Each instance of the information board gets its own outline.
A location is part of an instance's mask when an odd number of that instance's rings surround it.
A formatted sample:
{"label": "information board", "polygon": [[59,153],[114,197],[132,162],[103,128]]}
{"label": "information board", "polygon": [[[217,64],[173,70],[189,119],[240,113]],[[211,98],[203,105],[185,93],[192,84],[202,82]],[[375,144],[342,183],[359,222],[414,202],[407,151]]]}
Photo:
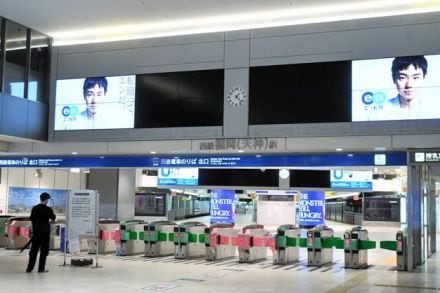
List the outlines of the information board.
{"label": "information board", "polygon": [[76,239],[80,236],[93,236],[97,234],[98,206],[98,195],[96,191],[90,190],[79,190],[75,191],[70,191],[68,195],[67,220],[68,239]]}

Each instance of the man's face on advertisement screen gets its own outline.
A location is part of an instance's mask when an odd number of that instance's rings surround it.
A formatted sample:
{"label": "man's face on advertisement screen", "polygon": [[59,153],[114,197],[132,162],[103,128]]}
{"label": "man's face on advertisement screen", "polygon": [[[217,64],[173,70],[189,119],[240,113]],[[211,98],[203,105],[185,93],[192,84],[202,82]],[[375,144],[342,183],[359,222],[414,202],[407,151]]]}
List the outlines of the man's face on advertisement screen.
{"label": "man's face on advertisement screen", "polygon": [[85,99],[87,105],[87,109],[89,114],[94,114],[97,112],[98,106],[101,101],[102,97],[106,96],[105,95],[105,91],[103,87],[100,87],[97,83],[95,86],[88,89],[87,88]]}
{"label": "man's face on advertisement screen", "polygon": [[424,79],[424,75],[421,67],[415,68],[414,65],[411,65],[405,69],[400,70],[397,77],[395,81],[396,87],[399,93],[401,102],[408,104],[418,96],[421,85]]}

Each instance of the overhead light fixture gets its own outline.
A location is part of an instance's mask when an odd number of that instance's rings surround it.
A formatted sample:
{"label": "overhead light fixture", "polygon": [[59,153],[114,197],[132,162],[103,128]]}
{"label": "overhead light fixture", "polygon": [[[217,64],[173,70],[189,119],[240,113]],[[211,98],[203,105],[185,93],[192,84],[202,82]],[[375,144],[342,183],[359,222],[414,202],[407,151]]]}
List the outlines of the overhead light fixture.
{"label": "overhead light fixture", "polygon": [[240,150],[242,149],[238,150],[239,153],[243,153],[244,151],[245,150]]}
{"label": "overhead light fixture", "polygon": [[156,154],[158,152],[154,151],[150,151],[150,154]]}
{"label": "overhead light fixture", "polygon": [[385,151],[386,149],[386,147],[374,147],[374,150],[377,151]]}
{"label": "overhead light fixture", "polygon": [[80,173],[80,168],[70,168],[70,173]]}
{"label": "overhead light fixture", "polygon": [[73,152],[70,154],[74,155],[78,155],[78,152]]}
{"label": "overhead light fixture", "polygon": [[336,148],[336,151],[339,152],[343,151],[343,149],[341,148]]}

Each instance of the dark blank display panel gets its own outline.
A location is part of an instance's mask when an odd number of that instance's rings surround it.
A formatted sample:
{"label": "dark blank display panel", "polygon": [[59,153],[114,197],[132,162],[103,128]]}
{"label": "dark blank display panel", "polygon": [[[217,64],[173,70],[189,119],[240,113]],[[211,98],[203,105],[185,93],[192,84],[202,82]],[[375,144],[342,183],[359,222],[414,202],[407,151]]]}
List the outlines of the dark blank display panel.
{"label": "dark blank display panel", "polygon": [[279,170],[273,169],[203,169],[199,169],[199,186],[242,186],[244,187],[248,186],[259,187],[279,187]]}
{"label": "dark blank display panel", "polygon": [[290,170],[290,187],[293,188],[297,187],[300,188],[330,188],[330,170]]}

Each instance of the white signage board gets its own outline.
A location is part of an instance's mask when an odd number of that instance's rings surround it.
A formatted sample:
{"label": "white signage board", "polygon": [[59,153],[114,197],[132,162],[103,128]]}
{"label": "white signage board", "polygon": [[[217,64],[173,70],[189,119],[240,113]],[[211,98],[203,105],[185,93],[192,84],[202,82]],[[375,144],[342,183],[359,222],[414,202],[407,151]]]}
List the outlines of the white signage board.
{"label": "white signage board", "polygon": [[69,239],[74,239],[80,236],[93,236],[97,234],[98,206],[99,201],[97,192],[93,190],[74,190],[69,192],[67,203],[67,231]]}

